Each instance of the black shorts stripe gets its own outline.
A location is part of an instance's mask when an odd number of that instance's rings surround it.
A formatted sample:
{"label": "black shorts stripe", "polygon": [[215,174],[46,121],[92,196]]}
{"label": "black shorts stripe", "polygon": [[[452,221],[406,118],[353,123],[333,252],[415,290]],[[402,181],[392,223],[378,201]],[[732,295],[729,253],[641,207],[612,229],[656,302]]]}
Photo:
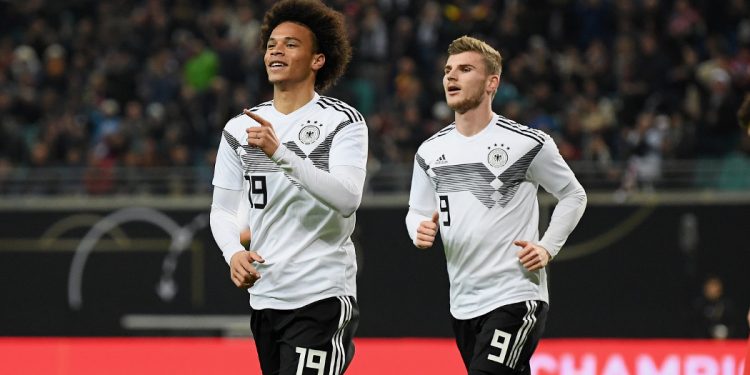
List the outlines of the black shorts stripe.
{"label": "black shorts stripe", "polygon": [[512,351],[510,357],[509,366],[512,368],[516,368],[521,352],[527,341],[529,334],[532,330],[536,322],[535,314],[538,304],[536,301],[526,301],[527,312],[523,318],[523,323],[516,336]]}
{"label": "black shorts stripe", "polygon": [[341,313],[338,328],[332,339],[332,358],[329,371],[329,375],[335,375],[343,373],[345,362],[346,364],[346,353],[343,342],[343,335],[347,326],[351,320],[352,312],[352,307],[348,297],[339,296],[338,299],[341,304]]}

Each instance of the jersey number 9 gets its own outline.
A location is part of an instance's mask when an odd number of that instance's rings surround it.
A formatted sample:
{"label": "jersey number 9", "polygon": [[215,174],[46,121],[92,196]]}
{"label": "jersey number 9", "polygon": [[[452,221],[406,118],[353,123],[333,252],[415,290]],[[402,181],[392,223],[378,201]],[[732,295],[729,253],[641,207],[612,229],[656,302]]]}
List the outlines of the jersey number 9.
{"label": "jersey number 9", "polygon": [[441,213],[445,213],[446,220],[444,220],[442,224],[445,226],[450,226],[450,220],[451,222],[450,216],[449,205],[448,196],[446,195],[440,195],[439,198],[440,202],[439,207]]}

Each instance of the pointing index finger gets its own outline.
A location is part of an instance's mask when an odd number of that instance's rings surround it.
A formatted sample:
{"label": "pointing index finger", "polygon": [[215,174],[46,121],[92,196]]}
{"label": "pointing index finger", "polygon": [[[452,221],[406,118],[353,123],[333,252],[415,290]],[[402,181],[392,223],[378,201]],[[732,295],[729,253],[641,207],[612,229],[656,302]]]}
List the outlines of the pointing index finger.
{"label": "pointing index finger", "polygon": [[272,127],[271,123],[269,122],[259,115],[253,112],[248,109],[243,109],[243,113],[251,118],[260,124],[260,126],[265,127]]}

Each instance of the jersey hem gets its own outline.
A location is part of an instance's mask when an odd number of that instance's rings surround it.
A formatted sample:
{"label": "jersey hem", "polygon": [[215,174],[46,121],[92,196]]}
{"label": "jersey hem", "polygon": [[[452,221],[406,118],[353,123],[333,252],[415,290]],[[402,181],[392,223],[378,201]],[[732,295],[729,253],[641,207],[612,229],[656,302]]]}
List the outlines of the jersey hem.
{"label": "jersey hem", "polygon": [[297,309],[316,302],[329,298],[341,296],[350,296],[356,300],[356,293],[326,293],[324,294],[317,294],[312,297],[296,302],[272,303],[268,303],[264,301],[257,303],[253,303],[253,299],[259,299],[269,300],[266,298],[251,295],[250,300],[250,307],[255,310],[269,309],[280,310],[290,310]]}
{"label": "jersey hem", "polygon": [[451,314],[455,319],[462,320],[466,320],[473,319],[488,313],[498,308],[503,306],[526,301],[535,300],[543,301],[549,304],[548,299],[543,298],[539,295],[532,296],[526,295],[528,296],[520,296],[515,298],[499,301],[495,303],[479,309],[465,313],[459,313],[451,310]]}

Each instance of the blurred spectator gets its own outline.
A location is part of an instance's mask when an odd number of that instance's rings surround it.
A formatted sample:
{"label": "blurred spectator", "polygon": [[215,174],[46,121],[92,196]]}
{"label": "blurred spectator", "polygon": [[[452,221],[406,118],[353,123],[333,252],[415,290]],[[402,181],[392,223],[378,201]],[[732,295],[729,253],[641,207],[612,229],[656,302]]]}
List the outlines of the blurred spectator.
{"label": "blurred spectator", "polygon": [[702,97],[701,104],[703,116],[699,130],[701,139],[700,150],[703,155],[710,156],[723,156],[734,150],[738,143],[739,135],[736,129],[736,113],[740,103],[731,86],[730,76],[723,68],[715,67],[711,71],[705,81],[706,89]]}
{"label": "blurred spectator", "polygon": [[648,190],[653,190],[655,184],[661,176],[662,160],[662,152],[669,124],[666,117],[662,115],[658,116],[648,112],[644,112],[638,115],[636,125],[632,128],[626,129],[624,137],[629,154],[628,165],[623,181],[623,190],[630,191],[639,188],[644,188]]}
{"label": "blurred spectator", "polygon": [[669,17],[668,31],[671,37],[677,39],[691,39],[699,35],[703,30],[703,24],[701,16],[688,0],[676,0],[674,2],[672,11]]}
{"label": "blurred spectator", "polygon": [[614,24],[612,15],[611,2],[602,0],[584,0],[573,2],[576,4],[575,9],[578,21],[578,46],[583,49],[596,39],[603,38],[610,39],[612,35],[611,26]]}
{"label": "blurred spectator", "polygon": [[199,91],[206,90],[218,73],[219,65],[219,58],[217,54],[206,46],[203,40],[193,37],[188,37],[187,46],[189,57],[185,63],[183,72],[187,90],[188,89]]}
{"label": "blurred spectator", "polygon": [[[504,56],[502,83],[493,103],[495,111],[552,134],[566,159],[591,163],[606,187],[659,185],[659,162],[709,157],[726,170],[743,171],[749,157],[736,130],[734,117],[743,93],[750,90],[750,7],[746,1],[645,0],[507,1],[384,1],[324,0],[346,14],[355,59],[334,93],[355,103],[371,121],[372,164],[382,171],[411,162],[413,150],[434,127],[450,121],[434,110],[444,100],[440,79],[445,59],[444,44],[463,34],[474,34],[489,39]],[[244,107],[271,97],[260,56],[264,51],[258,44],[261,16],[273,4],[272,0],[203,2],[177,1],[60,2],[44,1],[2,3],[0,15],[0,160],[5,171],[38,166],[81,166],[116,168],[180,166],[207,168],[219,141],[212,135]],[[712,185],[734,188],[744,185],[734,180]]]}
{"label": "blurred spectator", "polygon": [[737,115],[738,122],[741,129],[749,135],[750,135],[750,92],[746,93],[742,104],[738,110]]}
{"label": "blurred spectator", "polygon": [[720,340],[743,337],[746,332],[737,325],[738,312],[732,301],[724,295],[724,286],[721,278],[715,275],[709,275],[704,281],[701,295],[694,300],[693,305],[694,320],[692,327],[694,327],[694,337],[699,338],[708,338]]}
{"label": "blurred spectator", "polygon": [[742,104],[736,114],[741,128],[739,146],[730,152],[722,161],[720,172],[717,179],[717,186],[723,190],[731,190],[742,191],[750,189],[750,93],[747,93]]}

